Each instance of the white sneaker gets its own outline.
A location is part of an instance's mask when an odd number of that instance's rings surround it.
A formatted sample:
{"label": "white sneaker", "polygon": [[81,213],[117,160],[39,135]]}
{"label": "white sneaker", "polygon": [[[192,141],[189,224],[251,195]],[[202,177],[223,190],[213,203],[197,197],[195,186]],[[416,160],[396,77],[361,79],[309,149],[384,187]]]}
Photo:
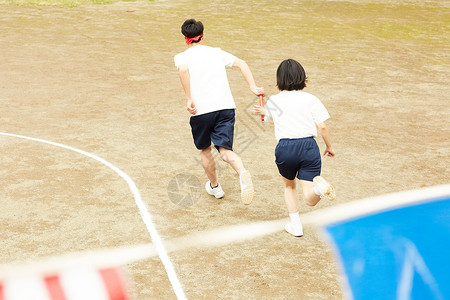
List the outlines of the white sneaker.
{"label": "white sneaker", "polygon": [[292,222],[290,222],[285,225],[285,230],[289,233],[294,236],[299,237],[303,236],[303,229],[301,224],[294,226]]}
{"label": "white sneaker", "polygon": [[252,181],[250,172],[246,170],[244,170],[240,175],[241,196],[241,199],[244,204],[247,205],[251,203],[253,199],[254,195],[254,190],[253,183]]}
{"label": "white sneaker", "polygon": [[211,187],[211,185],[210,180],[208,180],[205,185],[205,188],[208,194],[213,196],[218,199],[223,197],[224,195],[224,193],[219,183],[218,186],[214,188]]}
{"label": "white sneaker", "polygon": [[317,190],[321,193],[321,197],[325,197],[330,200],[334,200],[335,198],[335,190],[333,186],[327,182],[324,178],[320,176],[316,176],[315,178],[314,176],[313,182],[315,183],[315,187],[317,187]]}

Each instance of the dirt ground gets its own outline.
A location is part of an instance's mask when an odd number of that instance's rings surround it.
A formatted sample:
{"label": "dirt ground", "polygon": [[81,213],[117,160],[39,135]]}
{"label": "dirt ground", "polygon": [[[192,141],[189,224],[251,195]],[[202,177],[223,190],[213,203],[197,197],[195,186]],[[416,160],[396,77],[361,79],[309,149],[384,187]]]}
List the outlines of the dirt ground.
{"label": "dirt ground", "polygon": [[[235,148],[252,174],[256,190],[254,202],[248,207],[240,203],[238,178],[230,168],[218,160],[218,172],[226,197],[220,200],[209,197],[202,189],[205,179],[190,133],[183,92],[172,57],[186,48],[179,28],[185,19],[193,17],[205,23],[205,44],[219,47],[245,60],[252,70],[258,85],[264,86],[268,96],[276,93],[275,70],[282,59],[293,58],[302,62],[310,79],[306,91],[319,96],[332,116],[328,123],[337,157],[323,160],[323,175],[336,187],[337,199],[333,203],[322,201],[312,209],[300,201],[301,214],[371,196],[449,183],[450,115],[448,79],[450,75],[450,1],[243,1],[169,0],[150,2],[124,2],[108,5],[91,5],[75,7],[21,6],[0,2],[0,100],[2,104],[0,131],[61,143],[97,155],[121,169],[135,182],[163,241],[224,226],[287,218],[282,185],[274,161],[273,123],[262,124],[249,108],[258,101],[249,91],[239,71],[228,70],[230,84],[238,107]],[[109,168],[86,156],[55,146],[0,134],[1,158],[0,263],[29,262],[39,258],[90,249],[104,249],[152,242],[127,183]],[[343,299],[334,255],[314,226],[305,223],[305,236],[292,238],[281,229],[275,234],[219,247],[191,248],[169,254],[187,299]],[[135,299],[174,299],[175,295],[161,261],[157,257],[129,264],[128,276]],[[192,193],[177,190],[176,179],[190,178]]]}

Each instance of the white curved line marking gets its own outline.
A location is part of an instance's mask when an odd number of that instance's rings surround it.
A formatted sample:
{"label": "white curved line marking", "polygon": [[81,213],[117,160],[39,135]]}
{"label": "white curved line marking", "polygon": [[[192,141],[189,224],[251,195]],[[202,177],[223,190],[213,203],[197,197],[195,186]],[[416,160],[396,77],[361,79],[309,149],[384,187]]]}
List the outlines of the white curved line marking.
{"label": "white curved line marking", "polygon": [[110,168],[126,181],[134,197],[135,202],[141,215],[142,219],[145,224],[159,256],[165,268],[174,291],[178,299],[186,299],[183,290],[176,274],[172,263],[163,245],[162,240],[153,223],[150,213],[141,198],[140,193],[132,179],[124,172],[107,161],[97,156],[82,150],[78,149],[62,144],[40,139],[19,135],[0,132],[0,135],[14,137],[44,143],[66,149],[79,153],[94,159]]}

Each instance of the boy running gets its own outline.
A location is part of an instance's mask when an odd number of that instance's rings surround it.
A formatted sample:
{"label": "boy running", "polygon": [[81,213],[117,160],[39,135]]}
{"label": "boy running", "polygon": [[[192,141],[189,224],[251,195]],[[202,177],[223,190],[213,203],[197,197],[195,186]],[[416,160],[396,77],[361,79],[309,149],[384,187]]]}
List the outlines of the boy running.
{"label": "boy running", "polygon": [[186,106],[191,115],[190,124],[195,146],[200,152],[202,166],[208,178],[205,187],[207,193],[217,198],[222,198],[224,194],[216,174],[216,167],[211,148],[211,141],[220,154],[220,157],[232,167],[240,177],[241,199],[244,204],[249,204],[253,201],[254,190],[250,172],[246,170],[240,157],[232,149],[233,143],[236,106],[230,90],[225,67],[238,67],[254,95],[264,94],[264,88],[256,86],[253,76],[247,64],[242,60],[220,49],[203,45],[203,33],[204,27],[202,23],[193,19],[185,20],[181,27],[181,31],[185,38],[188,49],[176,55],[174,60],[179,72],[180,80],[184,90],[187,102]]}
{"label": "boy running", "polygon": [[333,200],[335,196],[334,188],[321,176],[321,158],[320,151],[315,139],[318,127],[326,146],[324,155],[331,157],[336,156],[332,146],[329,132],[325,122],[330,116],[322,103],[317,97],[302,91],[306,86],[306,74],[301,64],[294,60],[289,59],[282,62],[277,69],[277,86],[281,93],[270,97],[265,107],[255,106],[254,110],[256,114],[265,115],[265,120],[272,118],[275,126],[275,136],[278,141],[275,151],[276,163],[280,174],[283,178],[285,186],[285,200],[291,221],[284,226],[287,232],[295,236],[303,236],[303,228],[300,221],[296,187],[296,177],[301,181],[304,199],[307,205],[314,206],[324,197]]}

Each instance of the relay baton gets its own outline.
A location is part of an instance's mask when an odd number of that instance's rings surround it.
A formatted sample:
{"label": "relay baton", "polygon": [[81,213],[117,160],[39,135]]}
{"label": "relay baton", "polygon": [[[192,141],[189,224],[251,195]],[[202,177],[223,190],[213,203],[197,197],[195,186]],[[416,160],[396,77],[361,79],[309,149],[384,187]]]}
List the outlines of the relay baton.
{"label": "relay baton", "polygon": [[[260,94],[259,97],[259,103],[261,107],[264,107],[264,102],[263,100],[264,94]],[[265,121],[264,120],[265,115],[261,115],[261,121]]]}

